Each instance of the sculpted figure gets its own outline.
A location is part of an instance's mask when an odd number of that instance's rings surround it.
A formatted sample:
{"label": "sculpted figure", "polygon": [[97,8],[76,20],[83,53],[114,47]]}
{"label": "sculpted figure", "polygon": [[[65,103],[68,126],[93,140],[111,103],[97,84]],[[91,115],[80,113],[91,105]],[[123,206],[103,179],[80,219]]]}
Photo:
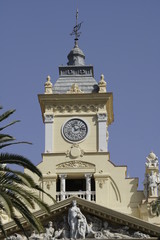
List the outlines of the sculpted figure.
{"label": "sculpted figure", "polygon": [[96,232],[93,230],[93,225],[91,221],[87,226],[87,238],[90,237],[88,238],[93,238],[94,237]]}
{"label": "sculpted figure", "polygon": [[11,236],[6,238],[6,240],[26,240],[26,237],[23,237],[19,234],[15,233],[15,234]]}
{"label": "sculpted figure", "polygon": [[53,239],[60,239],[62,237],[63,233],[63,229],[60,229],[59,227],[59,229],[55,231],[55,234]]}
{"label": "sculpted figure", "polygon": [[69,210],[68,215],[68,223],[70,227],[70,238],[73,239],[82,238],[84,239],[85,237],[87,225],[87,222],[85,217],[77,206],[76,200],[72,201],[72,206]]}
{"label": "sculpted figure", "polygon": [[50,221],[48,225],[48,228],[46,228],[46,233],[44,235],[44,240],[47,240],[54,239],[53,236],[54,236],[54,232],[53,223]]}
{"label": "sculpted figure", "polygon": [[137,231],[138,232],[135,232],[133,236],[136,238],[141,238],[145,239],[146,238],[150,238],[150,236],[141,232]]}
{"label": "sculpted figure", "polygon": [[151,175],[149,177],[149,183],[150,195],[153,196],[157,196],[157,178],[153,171],[151,171]]}
{"label": "sculpted figure", "polygon": [[30,237],[29,236],[29,240],[42,240],[43,238],[43,236],[39,234],[38,235],[34,229]]}

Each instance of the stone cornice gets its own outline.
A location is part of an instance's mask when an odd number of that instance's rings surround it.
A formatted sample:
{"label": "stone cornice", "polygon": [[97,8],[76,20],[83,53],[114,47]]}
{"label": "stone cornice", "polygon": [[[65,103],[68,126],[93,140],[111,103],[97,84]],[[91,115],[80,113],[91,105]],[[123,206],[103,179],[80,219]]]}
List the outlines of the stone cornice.
{"label": "stone cornice", "polygon": [[[56,152],[58,153],[55,152],[53,153],[44,153],[40,154],[43,156],[41,157],[46,156],[66,156],[66,153],[64,152]],[[100,155],[104,155],[108,156],[109,155],[110,157],[110,153],[108,152],[85,152],[84,154],[89,156],[90,155],[98,155],[96,156]],[[121,166],[119,167],[127,167],[125,166],[119,165]],[[115,165],[113,166],[118,167],[120,166],[115,166]]]}
{"label": "stone cornice", "polygon": [[38,97],[41,108],[42,114],[43,115],[45,111],[45,106],[48,105],[67,105],[65,104],[71,105],[74,103],[78,104],[76,105],[82,104],[86,105],[87,104],[85,103],[95,105],[93,104],[98,104],[102,103],[106,105],[107,110],[108,114],[108,125],[112,123],[114,121],[113,110],[113,97],[112,93],[100,93],[102,94],[96,93],[91,94],[87,93],[83,93],[83,95],[81,94],[39,94]]}

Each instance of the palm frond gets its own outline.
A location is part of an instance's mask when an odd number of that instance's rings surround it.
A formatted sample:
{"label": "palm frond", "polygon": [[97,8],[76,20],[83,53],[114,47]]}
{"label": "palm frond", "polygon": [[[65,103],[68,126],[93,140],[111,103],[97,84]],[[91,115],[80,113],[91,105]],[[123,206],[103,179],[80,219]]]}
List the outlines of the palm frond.
{"label": "palm frond", "polygon": [[8,146],[19,144],[28,144],[32,145],[32,143],[31,142],[21,141],[19,142],[15,142],[6,144],[2,144],[0,145],[0,149],[1,149]]}
{"label": "palm frond", "polygon": [[27,234],[24,228],[23,229],[23,225],[15,214],[14,215],[13,213],[12,218],[16,224],[22,231],[26,237],[28,239],[29,239]]}
{"label": "palm frond", "polygon": [[23,167],[28,169],[34,173],[36,173],[40,178],[42,175],[39,169],[30,161],[26,158],[20,155],[14,154],[5,153],[1,153],[0,156],[0,164],[16,164]]}
{"label": "palm frond", "polygon": [[18,122],[20,122],[20,120],[17,120],[13,121],[6,125],[0,128],[0,132],[1,131],[10,126]]}
{"label": "palm frond", "polygon": [[[30,210],[38,207],[44,211],[49,214],[49,206],[40,199],[37,193],[41,192],[45,194],[49,197],[55,202],[55,200],[39,186],[35,183],[33,179],[28,174],[15,170],[13,170],[6,165],[11,164],[21,166],[29,170],[34,173],[42,179],[42,174],[38,168],[28,159],[18,154],[0,153],[0,210],[2,210],[13,220],[14,220],[18,227],[23,231],[24,235],[28,238],[28,237],[23,226],[23,223],[19,217],[19,215],[23,217],[33,228],[39,232],[43,231],[43,227],[39,220],[35,217],[33,212]],[[30,142],[22,141],[15,141],[14,137],[8,134],[0,134],[0,149],[13,145],[23,143],[27,144],[31,144]],[[0,122],[6,119],[16,111],[14,110],[9,110],[0,115]],[[2,131],[20,121],[13,121],[0,127],[0,131]],[[7,235],[3,226],[2,222],[0,222],[0,229],[6,238]],[[15,213],[15,211],[18,215],[18,217]],[[1,105],[0,109],[2,109]]]}
{"label": "palm frond", "polygon": [[1,115],[0,116],[0,122],[6,119],[12,114],[16,111],[15,109],[13,110],[9,110],[5,112]]}
{"label": "palm frond", "polygon": [[6,192],[2,191],[1,192],[0,201],[3,206],[3,207],[2,211],[3,209],[9,217],[10,218],[12,214],[13,210],[12,203],[10,199],[9,197],[8,199],[8,194]]}
{"label": "palm frond", "polygon": [[9,135],[5,134],[0,134],[0,143],[2,143],[11,141],[15,140],[15,138]]}
{"label": "palm frond", "polygon": [[22,215],[27,221],[29,223],[39,232],[43,231],[44,228],[43,227],[41,223],[34,215],[35,214],[30,214],[30,212],[26,206],[23,204],[17,202],[19,201],[14,202],[16,201],[13,200],[14,205],[19,211]]}

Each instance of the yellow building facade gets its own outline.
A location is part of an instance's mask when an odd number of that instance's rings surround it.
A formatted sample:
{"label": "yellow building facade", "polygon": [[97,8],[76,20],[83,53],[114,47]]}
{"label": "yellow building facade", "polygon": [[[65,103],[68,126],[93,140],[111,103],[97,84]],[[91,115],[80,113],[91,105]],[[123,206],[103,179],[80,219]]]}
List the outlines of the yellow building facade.
{"label": "yellow building facade", "polygon": [[[158,199],[160,192],[160,182],[159,163],[157,157],[152,151],[146,159],[146,167],[143,191],[138,191],[138,178],[127,178],[127,166],[116,166],[110,160],[110,155],[108,147],[109,133],[109,126],[114,122],[113,105],[113,94],[107,91],[107,85],[103,73],[100,77],[99,82],[95,80],[93,66],[85,64],[85,55],[78,45],[77,30],[75,30],[76,37],[74,46],[68,55],[68,62],[66,66],[59,66],[59,77],[53,86],[50,76],[47,77],[44,93],[38,95],[43,120],[45,127],[45,149],[42,155],[42,160],[38,166],[42,173],[42,178],[38,179],[35,175],[31,177],[41,186],[44,191],[48,193],[57,201],[54,205],[52,201],[47,195],[40,193],[40,198],[50,205],[50,215],[48,216],[42,209],[38,209],[34,212],[35,216],[41,220],[45,228],[45,232],[41,233],[36,233],[23,218],[20,219],[28,235],[30,240],[71,239],[83,239],[87,238],[96,239],[154,239],[160,235],[160,217],[156,216],[152,211],[152,202]],[[4,227],[7,233],[10,237],[5,239],[10,240],[26,239],[23,233],[17,227],[15,222],[6,220]],[[1,232],[0,233],[0,239],[4,239]]]}
{"label": "yellow building facade", "polygon": [[[138,183],[138,178],[127,178],[127,171],[126,166],[115,166],[110,160],[110,156],[108,148],[108,142],[109,136],[108,129],[114,120],[113,107],[113,94],[107,91],[106,82],[102,73],[98,84],[94,78],[94,71],[93,66],[85,64],[85,55],[79,47],[76,39],[75,45],[68,55],[68,62],[66,66],[59,66],[59,77],[53,86],[49,75],[45,84],[45,93],[38,96],[45,128],[45,151],[42,155],[43,157],[42,161],[38,166],[43,174],[43,178],[40,183],[44,190],[51,194],[58,202],[67,199],[72,196],[76,196],[83,199],[94,202],[99,205],[133,216],[154,224],[160,224],[160,218],[152,214],[150,203],[158,198],[158,183],[156,186],[156,193],[152,194],[149,189],[149,181],[147,178],[146,195],[141,191],[137,191]],[[159,170],[158,165],[146,167],[146,174],[152,170],[154,176],[158,179]],[[154,162],[157,158],[152,152],[149,156]],[[45,196],[44,200],[49,201]]]}

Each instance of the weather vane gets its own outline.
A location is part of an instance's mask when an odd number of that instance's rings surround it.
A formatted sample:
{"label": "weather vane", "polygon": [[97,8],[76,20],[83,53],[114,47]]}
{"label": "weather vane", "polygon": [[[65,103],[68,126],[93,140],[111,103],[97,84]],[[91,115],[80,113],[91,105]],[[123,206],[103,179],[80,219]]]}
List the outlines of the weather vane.
{"label": "weather vane", "polygon": [[76,24],[73,29],[72,33],[69,35],[72,35],[70,36],[75,35],[75,45],[77,43],[78,39],[80,36],[81,32],[79,32],[79,31],[81,27],[81,24],[84,22],[80,22],[78,25],[78,10],[77,8],[76,15]]}

